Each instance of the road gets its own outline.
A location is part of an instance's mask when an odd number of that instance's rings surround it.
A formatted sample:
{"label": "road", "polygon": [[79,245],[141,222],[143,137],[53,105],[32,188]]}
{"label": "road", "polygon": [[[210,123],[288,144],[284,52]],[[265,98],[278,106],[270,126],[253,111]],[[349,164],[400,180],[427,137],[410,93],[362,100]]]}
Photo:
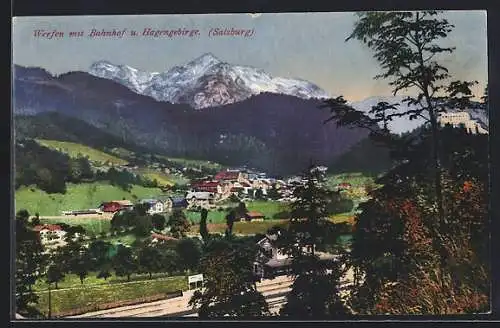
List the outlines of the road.
{"label": "road", "polygon": [[[101,215],[95,214],[91,214],[71,215],[65,215],[49,216],[43,215],[45,216],[39,216],[40,219],[45,219],[56,220],[62,219],[60,220],[69,219],[81,220],[90,219],[96,219],[111,220],[114,214],[104,213]],[[34,216],[30,217],[34,219]]]}
{"label": "road", "polygon": [[[67,317],[65,318],[109,318],[132,317],[197,317],[197,311],[192,309],[188,304],[194,292],[195,291],[186,291],[182,297],[140,304],[93,312]],[[285,296],[291,289],[292,279],[288,277],[277,277],[277,278],[263,281],[257,284],[257,290],[262,293],[269,305],[271,312],[276,313],[285,301]]]}

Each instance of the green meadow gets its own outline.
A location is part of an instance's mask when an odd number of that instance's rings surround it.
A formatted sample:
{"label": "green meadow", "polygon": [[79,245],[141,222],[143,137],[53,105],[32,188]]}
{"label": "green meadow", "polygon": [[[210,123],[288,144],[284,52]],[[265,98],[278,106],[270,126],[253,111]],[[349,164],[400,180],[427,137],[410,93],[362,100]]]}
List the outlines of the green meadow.
{"label": "green meadow", "polygon": [[114,165],[124,165],[128,163],[127,161],[112,155],[81,144],[70,142],[51,140],[40,139],[36,139],[37,142],[43,146],[68,154],[70,157],[75,158],[80,154],[81,155],[88,158],[90,161],[102,163],[103,164],[107,162]]}
{"label": "green meadow", "polygon": [[67,190],[65,194],[48,194],[41,190],[34,187],[22,187],[17,190],[15,194],[15,210],[26,209],[31,214],[39,213],[40,216],[57,216],[62,215],[61,211],[96,208],[104,201],[127,199],[133,201],[137,199],[148,198],[161,194],[160,188],[149,188],[133,185],[130,192],[124,190],[118,187],[110,185],[106,183],[94,182],[95,183],[75,184],[67,183]]}
{"label": "green meadow", "polygon": [[[51,310],[53,316],[57,316],[65,312],[87,307],[92,306],[96,306],[124,301],[131,301],[142,298],[174,292],[180,290],[188,290],[187,278],[184,276],[178,276],[148,280],[143,277],[143,279],[129,282],[123,282],[127,279],[110,277],[107,282],[101,279],[101,281],[94,277],[90,277],[86,279],[83,286],[75,275],[69,275],[60,285],[58,290],[53,289],[51,293]],[[38,291],[39,298],[37,307],[45,316],[48,312],[48,293],[43,283],[35,287],[45,291]]]}
{"label": "green meadow", "polygon": [[53,224],[62,223],[74,226],[80,226],[86,230],[89,233],[87,234],[96,236],[102,233],[106,233],[110,231],[111,221],[106,219],[87,218],[78,216],[76,217],[69,216],[66,218],[45,218],[41,217],[39,221],[43,224]]}

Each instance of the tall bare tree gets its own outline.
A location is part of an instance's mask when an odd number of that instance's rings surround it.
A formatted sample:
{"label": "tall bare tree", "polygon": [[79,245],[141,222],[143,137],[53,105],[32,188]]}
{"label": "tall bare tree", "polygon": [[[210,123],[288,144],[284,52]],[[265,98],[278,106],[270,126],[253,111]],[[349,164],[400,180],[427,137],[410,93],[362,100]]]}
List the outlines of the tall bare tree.
{"label": "tall bare tree", "polygon": [[[419,11],[415,12],[366,12],[358,13],[358,19],[352,33],[346,40],[356,39],[374,51],[374,56],[383,71],[374,78],[388,80],[394,95],[404,92],[413,96],[406,96],[403,100],[408,106],[402,107],[398,104],[380,103],[372,108],[373,119],[368,118],[363,112],[357,111],[345,105],[345,100],[341,97],[327,101],[326,106],[330,107],[333,114],[332,118],[344,125],[354,125],[368,128],[380,136],[384,137],[386,141],[391,139],[388,135],[387,122],[397,117],[421,118],[431,127],[433,143],[432,154],[434,161],[436,206],[441,223],[446,224],[445,209],[443,200],[439,135],[439,114],[449,109],[464,108],[468,107],[473,96],[470,88],[477,81],[454,81],[448,70],[439,61],[446,54],[451,54],[456,48],[442,45],[438,42],[447,37],[454,26],[440,16],[440,11]],[[379,122],[383,123],[384,129],[373,131],[373,125]]]}

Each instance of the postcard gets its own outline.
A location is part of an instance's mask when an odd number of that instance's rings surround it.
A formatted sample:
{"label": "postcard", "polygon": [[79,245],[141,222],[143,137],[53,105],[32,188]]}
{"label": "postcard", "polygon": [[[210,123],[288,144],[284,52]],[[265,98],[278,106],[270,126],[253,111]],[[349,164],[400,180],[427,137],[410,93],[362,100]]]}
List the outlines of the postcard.
{"label": "postcard", "polygon": [[15,225],[15,315],[16,319],[161,318],[221,319],[226,317],[253,320],[275,317],[282,319],[328,320],[354,318],[359,315],[437,315],[490,313],[489,201],[488,140],[489,131],[486,11],[381,11],[373,12],[346,12],[13,17],[13,122]]}

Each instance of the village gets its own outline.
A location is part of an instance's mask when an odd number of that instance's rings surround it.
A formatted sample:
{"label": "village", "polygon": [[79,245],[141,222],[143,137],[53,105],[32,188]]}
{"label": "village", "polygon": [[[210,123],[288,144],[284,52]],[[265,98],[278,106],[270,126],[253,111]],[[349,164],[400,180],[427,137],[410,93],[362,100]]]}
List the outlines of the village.
{"label": "village", "polygon": [[[111,220],[115,215],[133,211],[138,204],[145,205],[147,215],[169,215],[175,211],[190,211],[199,212],[203,209],[211,211],[227,208],[226,204],[261,201],[288,204],[296,200],[294,196],[294,188],[305,185],[306,181],[302,176],[293,176],[283,180],[269,177],[264,173],[244,168],[223,169],[214,175],[192,181],[189,185],[189,189],[183,194],[168,192],[153,198],[143,199],[133,202],[127,199],[117,200],[103,200],[95,209],[77,209],[65,211],[61,214],[69,219],[80,220],[99,218],[105,220]],[[66,231],[61,224],[47,224],[37,224],[34,228],[47,252],[65,244]],[[256,210],[247,210],[243,213],[239,213],[239,217],[235,218],[237,222],[262,222],[271,218]],[[271,272],[279,271],[282,266],[287,267],[289,260],[280,255],[278,257],[275,249],[270,254],[270,261]],[[150,236],[153,242],[178,239],[167,234],[152,230]],[[347,191],[353,187],[347,182],[340,182],[333,189],[340,192]],[[261,262],[256,262],[254,270],[261,278],[269,275],[262,265],[256,265]],[[259,244],[276,237],[267,235]],[[323,172],[327,172],[327,167],[321,166],[317,168]]]}
{"label": "village", "polygon": [[[222,208],[226,210],[235,204],[248,203],[270,203],[287,205],[295,200],[294,193],[295,188],[303,185],[308,181],[303,177],[298,175],[283,179],[270,178],[264,173],[244,168],[223,169],[215,174],[199,179],[194,179],[190,182],[187,190],[183,194],[173,191],[165,192],[154,197],[133,201],[125,199],[117,200],[104,200],[93,209],[71,209],[62,213],[68,219],[62,220],[72,226],[71,222],[94,220],[101,221],[110,221],[116,216],[134,211],[140,204],[150,216],[172,216],[175,211],[189,211],[200,212],[204,210],[216,212]],[[275,243],[281,231],[272,229],[256,236],[255,243],[259,250],[251,266],[256,281],[264,286],[282,284],[266,298],[277,312],[283,303],[283,296],[280,296],[279,301],[274,302],[275,293],[287,293],[290,284],[289,277],[292,260],[289,255],[283,253]],[[34,226],[33,229],[43,245],[43,253],[50,256],[60,248],[66,246],[69,241],[68,237],[81,241],[84,248],[90,250],[96,242],[107,242],[110,237],[90,237],[84,229],[80,232],[69,232],[68,227],[56,220],[55,223],[44,222]],[[167,243],[175,245],[194,236],[174,237],[170,232],[170,227],[161,230],[153,229],[145,235],[148,247],[156,248]],[[273,224],[278,221],[257,210],[247,210],[243,213],[237,213],[236,222],[251,225],[256,225],[268,221]],[[327,263],[339,261],[339,254],[321,251],[314,246],[314,252],[319,256],[320,261]],[[119,237],[110,246],[110,252],[114,253],[121,247],[136,249],[131,244],[121,243]],[[74,313],[78,316],[93,316],[95,313],[83,307],[68,311],[65,315]],[[349,182],[340,182],[334,186],[334,190],[343,192],[353,188]],[[346,289],[352,282],[352,272],[349,271],[342,279],[342,288]],[[188,299],[191,291],[185,292],[172,298],[172,302],[180,302]],[[111,316],[120,314],[121,308],[111,308],[98,315]],[[166,311],[172,315],[181,315],[181,310],[176,311],[171,306],[161,307],[162,313]],[[189,279],[196,277],[200,279],[193,288],[198,289],[198,283],[204,279],[202,273],[188,276]],[[186,305],[182,310],[190,315],[196,311]],[[308,254],[313,251],[310,246],[302,250]],[[149,311],[156,308],[153,304],[144,308]],[[319,170],[326,173],[327,167],[320,166]],[[198,233],[195,239],[202,239]],[[160,302],[170,302],[166,299]],[[190,289],[192,284],[189,280]]]}
{"label": "village", "polygon": [[[249,202],[257,199],[274,201],[282,203],[289,203],[295,200],[293,193],[294,188],[304,184],[305,180],[300,176],[293,176],[285,180],[269,178],[265,173],[244,169],[225,169],[214,175],[192,181],[189,185],[188,190],[183,194],[168,191],[154,198],[142,199],[135,202],[126,199],[118,200],[105,200],[94,209],[75,209],[61,212],[64,216],[73,216],[103,215],[108,217],[122,211],[133,210],[135,204],[146,204],[148,208],[147,213],[151,215],[169,213],[175,210],[199,210],[203,209],[214,210],[226,201]],[[265,218],[260,212],[248,212],[246,217],[238,218],[242,221],[261,221]],[[351,186],[348,182],[343,182],[334,187],[336,191],[348,190]],[[320,167],[321,170],[326,171],[327,167]]]}

